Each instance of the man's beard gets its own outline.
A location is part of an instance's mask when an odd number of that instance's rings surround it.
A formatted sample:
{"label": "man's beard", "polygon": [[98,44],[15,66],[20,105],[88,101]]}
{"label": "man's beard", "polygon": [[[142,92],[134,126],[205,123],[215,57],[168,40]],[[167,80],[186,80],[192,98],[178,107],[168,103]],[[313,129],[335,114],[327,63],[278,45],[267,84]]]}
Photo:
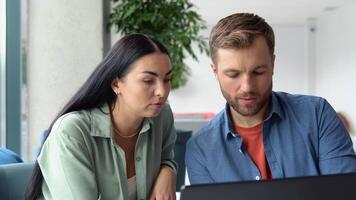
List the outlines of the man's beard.
{"label": "man's beard", "polygon": [[[240,94],[233,99],[221,88],[221,91],[228,103],[236,112],[243,116],[253,116],[260,112],[267,103],[268,105],[272,90],[262,96],[260,96],[253,92]],[[256,98],[256,102],[255,104],[247,105],[239,105],[237,101],[241,98],[246,98],[244,97],[249,97]]]}

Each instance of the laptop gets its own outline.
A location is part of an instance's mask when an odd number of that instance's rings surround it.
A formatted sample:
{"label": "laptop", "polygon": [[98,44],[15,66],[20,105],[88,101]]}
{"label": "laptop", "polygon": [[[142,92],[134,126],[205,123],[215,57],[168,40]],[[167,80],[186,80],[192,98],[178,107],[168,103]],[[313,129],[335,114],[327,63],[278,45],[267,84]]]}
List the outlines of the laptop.
{"label": "laptop", "polygon": [[180,200],[262,200],[335,200],[339,199],[346,200],[356,200],[356,172],[347,174],[327,175],[279,179],[256,181],[220,183],[193,185],[183,187],[180,196]]}

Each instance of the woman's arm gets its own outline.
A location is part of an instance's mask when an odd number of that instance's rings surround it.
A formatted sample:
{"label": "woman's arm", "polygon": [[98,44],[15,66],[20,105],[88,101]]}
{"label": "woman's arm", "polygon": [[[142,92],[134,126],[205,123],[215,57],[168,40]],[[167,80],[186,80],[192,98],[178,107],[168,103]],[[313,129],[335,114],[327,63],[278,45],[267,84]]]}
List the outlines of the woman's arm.
{"label": "woman's arm", "polygon": [[52,199],[98,199],[98,192],[96,183],[89,152],[81,137],[85,130],[75,118],[67,116],[59,121],[58,126],[54,126],[51,133],[47,139],[44,145],[38,160],[44,179],[43,181],[44,187],[42,187],[42,192],[45,198]]}
{"label": "woman's arm", "polygon": [[161,168],[158,176],[154,184],[153,189],[150,196],[150,200],[175,200],[176,198],[175,192],[176,186],[176,174],[170,166],[165,165],[161,165]]}
{"label": "woman's arm", "polygon": [[168,104],[167,106],[162,112],[164,117],[162,118],[166,124],[166,128],[164,129],[163,136],[162,144],[161,161],[161,167],[158,175],[152,188],[150,198],[152,200],[156,199],[163,200],[174,200],[175,198],[176,181],[177,165],[174,159],[174,148],[176,137],[176,132],[174,126],[173,114]]}

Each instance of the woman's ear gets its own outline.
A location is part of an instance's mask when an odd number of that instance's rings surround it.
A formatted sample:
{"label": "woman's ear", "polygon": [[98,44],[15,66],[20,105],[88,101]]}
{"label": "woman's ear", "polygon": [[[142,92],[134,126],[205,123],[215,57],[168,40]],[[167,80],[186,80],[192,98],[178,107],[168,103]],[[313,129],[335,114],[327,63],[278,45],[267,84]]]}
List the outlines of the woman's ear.
{"label": "woman's ear", "polygon": [[112,81],[111,86],[111,87],[113,91],[116,95],[119,95],[120,93],[119,82],[120,82],[119,78],[116,78]]}

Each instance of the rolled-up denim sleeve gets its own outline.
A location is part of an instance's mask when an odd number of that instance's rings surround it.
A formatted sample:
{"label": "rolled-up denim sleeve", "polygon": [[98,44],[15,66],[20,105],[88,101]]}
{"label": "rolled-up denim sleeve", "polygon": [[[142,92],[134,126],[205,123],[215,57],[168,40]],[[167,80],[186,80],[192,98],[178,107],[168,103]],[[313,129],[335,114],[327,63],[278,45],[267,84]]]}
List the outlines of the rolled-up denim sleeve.
{"label": "rolled-up denim sleeve", "polygon": [[356,172],[356,156],[352,145],[352,141],[349,134],[334,110],[331,106],[326,100],[322,99],[320,103],[320,107],[318,119],[319,123],[319,165],[321,174],[330,174],[343,173]]}
{"label": "rolled-up denim sleeve", "polygon": [[193,184],[197,184],[210,183],[214,182],[209,173],[206,167],[208,165],[207,164],[204,160],[204,156],[200,148],[196,142],[197,138],[193,136],[187,143],[185,159],[188,174],[190,183]]}

